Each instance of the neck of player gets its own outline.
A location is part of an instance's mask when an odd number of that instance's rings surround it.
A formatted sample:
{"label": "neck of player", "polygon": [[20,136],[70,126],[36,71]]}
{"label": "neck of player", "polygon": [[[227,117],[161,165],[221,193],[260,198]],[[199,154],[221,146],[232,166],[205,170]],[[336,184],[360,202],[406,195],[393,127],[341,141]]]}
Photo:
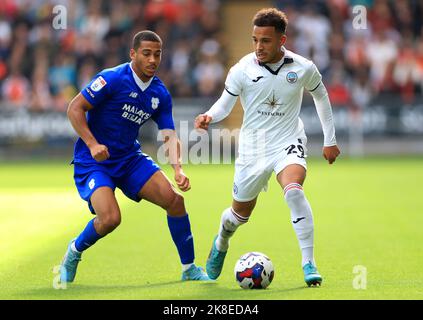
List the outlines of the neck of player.
{"label": "neck of player", "polygon": [[277,63],[281,61],[285,54],[286,53],[282,50],[280,50],[271,61],[267,62],[268,64],[272,64]]}

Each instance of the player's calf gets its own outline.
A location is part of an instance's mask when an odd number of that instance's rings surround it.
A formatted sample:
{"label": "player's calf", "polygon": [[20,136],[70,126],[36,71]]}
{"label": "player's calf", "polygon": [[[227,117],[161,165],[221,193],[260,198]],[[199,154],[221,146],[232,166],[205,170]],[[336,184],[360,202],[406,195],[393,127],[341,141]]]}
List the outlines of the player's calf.
{"label": "player's calf", "polygon": [[313,250],[314,246],[314,225],[311,207],[305,195],[301,185],[296,183],[291,183],[284,188],[285,198],[288,205],[291,211],[291,221],[299,243],[302,253],[302,266],[309,261],[314,262]]}

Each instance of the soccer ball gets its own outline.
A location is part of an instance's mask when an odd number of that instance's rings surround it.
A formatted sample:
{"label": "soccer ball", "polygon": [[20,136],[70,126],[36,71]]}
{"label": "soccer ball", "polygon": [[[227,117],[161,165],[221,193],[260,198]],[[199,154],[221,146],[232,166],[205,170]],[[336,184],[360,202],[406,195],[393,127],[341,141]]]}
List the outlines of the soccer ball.
{"label": "soccer ball", "polygon": [[235,265],[234,271],[237,283],[244,289],[263,289],[269,286],[273,279],[274,275],[274,269],[273,265],[271,261],[267,256],[262,253],[258,252],[250,252],[245,254],[239,258]]}

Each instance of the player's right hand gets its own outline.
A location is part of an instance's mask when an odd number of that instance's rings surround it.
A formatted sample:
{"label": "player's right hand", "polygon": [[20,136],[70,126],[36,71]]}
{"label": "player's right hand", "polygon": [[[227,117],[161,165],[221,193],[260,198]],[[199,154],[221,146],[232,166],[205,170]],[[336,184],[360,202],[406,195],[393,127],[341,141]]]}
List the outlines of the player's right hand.
{"label": "player's right hand", "polygon": [[182,169],[180,169],[175,171],[175,180],[177,184],[179,189],[184,192],[185,192],[191,189],[191,187],[189,179],[185,174]]}
{"label": "player's right hand", "polygon": [[208,127],[211,121],[212,121],[212,117],[205,114],[200,114],[195,118],[194,125],[195,129],[201,129],[208,130]]}
{"label": "player's right hand", "polygon": [[93,158],[98,162],[100,162],[106,160],[110,157],[107,146],[100,144],[96,144],[90,148],[90,151]]}
{"label": "player's right hand", "polygon": [[340,153],[340,151],[337,145],[335,145],[333,146],[323,147],[323,157],[331,164],[334,162],[339,155]]}

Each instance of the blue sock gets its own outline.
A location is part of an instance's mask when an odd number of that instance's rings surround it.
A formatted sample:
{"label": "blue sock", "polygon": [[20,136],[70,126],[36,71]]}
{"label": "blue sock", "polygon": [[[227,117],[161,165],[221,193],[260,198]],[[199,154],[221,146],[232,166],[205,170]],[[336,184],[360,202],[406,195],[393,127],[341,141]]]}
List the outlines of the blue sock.
{"label": "blue sock", "polygon": [[168,226],[173,240],[177,248],[180,258],[182,264],[189,264],[194,262],[194,249],[193,238],[190,227],[190,223],[189,218],[187,213],[186,215],[181,217],[177,217],[167,216]]}
{"label": "blue sock", "polygon": [[83,231],[78,237],[75,242],[75,248],[80,252],[81,252],[87,249],[91,246],[98,240],[103,237],[96,232],[96,231],[94,227],[94,219],[92,219],[87,225],[85,229]]}

